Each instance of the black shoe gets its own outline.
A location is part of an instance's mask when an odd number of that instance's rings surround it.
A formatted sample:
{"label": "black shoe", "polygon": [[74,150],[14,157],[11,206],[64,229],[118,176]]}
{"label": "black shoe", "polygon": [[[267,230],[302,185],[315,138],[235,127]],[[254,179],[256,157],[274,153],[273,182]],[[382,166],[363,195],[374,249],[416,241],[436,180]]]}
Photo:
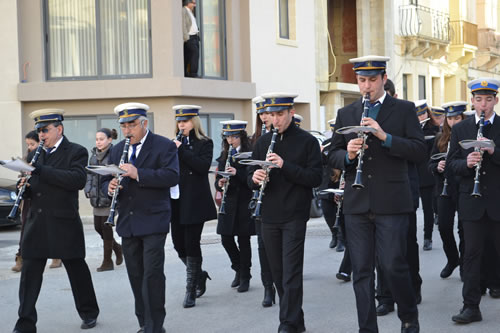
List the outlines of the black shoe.
{"label": "black shoe", "polygon": [[81,329],[90,329],[96,326],[96,319],[84,319],[82,322],[81,327],[80,325]]}
{"label": "black shoe", "polygon": [[239,285],[237,289],[237,292],[247,292],[249,289],[249,283],[250,279],[241,279]]}
{"label": "black shoe", "polygon": [[345,282],[347,282],[351,281],[351,276],[348,274],[346,273],[340,272],[336,274],[336,278]]}
{"label": "black shoe", "polygon": [[202,296],[206,291],[206,283],[207,279],[211,280],[211,278],[208,273],[209,272],[204,271],[203,270],[199,276],[198,282],[196,288],[196,297],[198,298]]}
{"label": "black shoe", "polygon": [[270,286],[266,286],[265,289],[264,298],[262,302],[262,306],[265,307],[271,307],[274,303],[275,305],[275,298],[276,290],[273,284]]}
{"label": "black shoe", "polygon": [[416,321],[408,322],[403,322],[401,328],[401,333],[419,333],[419,325],[418,320],[414,320]]}
{"label": "black shoe", "polygon": [[336,249],[336,252],[344,252],[345,248],[344,241],[343,243],[342,239],[339,239]]}
{"label": "black shoe", "polygon": [[454,264],[447,263],[446,265],[441,272],[440,275],[441,278],[447,278],[452,274],[454,270],[458,265],[459,264],[452,265]]}
{"label": "black shoe", "polygon": [[329,248],[333,249],[334,248],[337,246],[338,242],[337,235],[336,233],[332,233],[332,238],[329,244]]}
{"label": "black shoe", "polygon": [[376,315],[379,316],[384,316],[391,312],[394,312],[394,305],[392,304],[379,304],[376,309]]}
{"label": "black shoe", "polygon": [[428,239],[424,239],[424,241],[423,250],[426,251],[432,250],[432,240]]}
{"label": "black shoe", "polygon": [[452,321],[453,321],[460,324],[467,324],[478,321],[482,321],[482,317],[481,313],[479,309],[467,308],[464,307],[460,312],[459,314],[452,317]]}
{"label": "black shoe", "polygon": [[492,298],[500,298],[500,289],[498,288],[490,288],[489,293]]}
{"label": "black shoe", "polygon": [[235,274],[234,280],[232,281],[231,286],[233,288],[235,288],[239,286],[240,282],[240,274],[238,270]]}
{"label": "black shoe", "polygon": [[14,333],[22,333],[22,332],[16,329],[15,329],[11,332]]}

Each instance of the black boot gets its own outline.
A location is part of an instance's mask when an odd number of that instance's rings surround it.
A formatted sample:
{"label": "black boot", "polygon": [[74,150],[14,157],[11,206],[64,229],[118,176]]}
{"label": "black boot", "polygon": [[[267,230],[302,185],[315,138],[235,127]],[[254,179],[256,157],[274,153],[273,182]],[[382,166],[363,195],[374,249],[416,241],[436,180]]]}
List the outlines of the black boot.
{"label": "black boot", "polygon": [[249,282],[251,278],[250,269],[245,269],[240,271],[240,282],[237,291],[240,292],[247,292],[249,289]]}
{"label": "black boot", "polygon": [[345,248],[345,247],[344,239],[342,233],[338,233],[338,241],[336,249],[337,252],[344,252]]}
{"label": "black boot", "polygon": [[240,272],[238,271],[236,271],[234,279],[231,284],[231,287],[234,288],[238,287],[240,284]]}
{"label": "black boot", "polygon": [[201,258],[197,257],[187,257],[186,263],[187,265],[186,291],[185,298],[183,303],[183,307],[186,308],[194,307],[196,300],[196,286],[198,279],[198,277],[201,271]]}
{"label": "black boot", "polygon": [[275,305],[275,298],[276,290],[273,284],[270,285],[266,286],[265,285],[264,294],[264,298],[262,302],[262,306],[265,307],[271,307],[274,303]]}
{"label": "black boot", "polygon": [[198,298],[202,296],[206,291],[206,283],[207,279],[211,280],[211,278],[208,273],[208,272],[202,270],[199,276],[198,282],[196,288],[196,297]]}
{"label": "black boot", "polygon": [[328,247],[332,249],[336,247],[338,243],[337,230],[335,229],[331,229],[332,235],[332,236],[331,240]]}

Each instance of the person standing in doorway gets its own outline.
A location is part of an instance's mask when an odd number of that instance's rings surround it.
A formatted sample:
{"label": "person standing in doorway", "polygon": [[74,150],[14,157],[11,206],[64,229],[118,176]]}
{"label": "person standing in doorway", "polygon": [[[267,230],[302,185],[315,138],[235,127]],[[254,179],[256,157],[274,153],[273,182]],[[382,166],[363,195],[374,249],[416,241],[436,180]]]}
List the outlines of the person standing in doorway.
{"label": "person standing in doorway", "polygon": [[183,0],[183,16],[182,14],[183,23],[184,56],[184,77],[198,77],[199,48],[199,31],[195,16],[194,15],[194,10],[196,6],[196,0]]}

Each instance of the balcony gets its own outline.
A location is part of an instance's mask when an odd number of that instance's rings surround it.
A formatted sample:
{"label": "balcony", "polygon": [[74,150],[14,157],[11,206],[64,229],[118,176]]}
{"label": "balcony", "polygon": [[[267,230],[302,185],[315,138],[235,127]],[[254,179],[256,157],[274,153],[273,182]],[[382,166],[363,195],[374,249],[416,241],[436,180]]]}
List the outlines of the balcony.
{"label": "balcony", "polygon": [[404,5],[399,7],[400,27],[400,34],[402,37],[402,50],[403,54],[411,54],[414,56],[422,56],[426,58],[439,58],[446,54],[447,47],[450,41],[449,30],[449,15],[445,13],[426,7],[418,5]]}
{"label": "balcony", "polygon": [[476,66],[481,69],[487,70],[491,70],[500,63],[500,34],[495,31],[496,30],[485,28],[487,29],[478,29],[478,50],[476,54]]}
{"label": "balcony", "polygon": [[451,38],[450,51],[448,58],[448,62],[457,62],[462,65],[469,63],[473,59],[478,48],[478,32],[477,25],[463,20],[450,21],[450,34]]}

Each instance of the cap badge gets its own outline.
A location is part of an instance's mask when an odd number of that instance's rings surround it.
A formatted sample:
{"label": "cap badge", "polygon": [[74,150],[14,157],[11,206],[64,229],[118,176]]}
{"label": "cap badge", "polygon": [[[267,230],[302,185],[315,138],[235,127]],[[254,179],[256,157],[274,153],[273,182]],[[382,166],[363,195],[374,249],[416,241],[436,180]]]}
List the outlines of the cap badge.
{"label": "cap badge", "polygon": [[488,86],[488,82],[486,81],[482,81],[481,84],[481,86],[486,87]]}

